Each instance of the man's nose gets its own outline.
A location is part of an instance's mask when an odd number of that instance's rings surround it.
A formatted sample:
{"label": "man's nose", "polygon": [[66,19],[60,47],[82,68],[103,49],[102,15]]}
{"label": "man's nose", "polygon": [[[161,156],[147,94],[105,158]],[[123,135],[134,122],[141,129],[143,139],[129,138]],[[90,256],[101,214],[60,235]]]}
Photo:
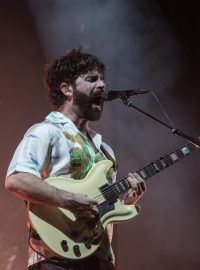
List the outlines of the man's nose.
{"label": "man's nose", "polygon": [[105,90],[106,86],[105,82],[103,81],[105,80],[99,79],[97,83],[97,88],[104,90]]}

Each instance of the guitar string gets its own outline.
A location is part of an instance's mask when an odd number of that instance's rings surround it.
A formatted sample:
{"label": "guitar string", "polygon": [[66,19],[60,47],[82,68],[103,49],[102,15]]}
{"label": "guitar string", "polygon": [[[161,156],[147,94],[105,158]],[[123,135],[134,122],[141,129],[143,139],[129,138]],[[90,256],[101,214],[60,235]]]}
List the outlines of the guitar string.
{"label": "guitar string", "polygon": [[[118,192],[116,190],[116,186],[122,183],[121,179],[120,181],[116,183],[111,186],[106,187],[103,189],[102,190],[104,193],[104,195],[109,195],[107,194],[114,192],[115,194],[113,195],[118,195]],[[159,172],[152,166],[154,165],[149,165],[146,167],[144,168],[148,171],[146,172],[150,178],[152,176],[155,174]],[[103,199],[104,197],[103,195],[99,193],[100,194],[96,193],[98,194],[94,194],[93,193],[92,198],[97,199]],[[172,158],[168,159],[168,165],[172,161],[171,159]],[[165,168],[167,167],[163,167],[160,171]],[[127,189],[125,188],[124,192],[129,189]],[[123,191],[122,189],[120,193],[123,193]],[[122,180],[126,181],[125,179]],[[167,158],[164,159],[167,160]],[[172,164],[174,164],[173,162]],[[151,169],[152,168],[154,169]]]}
{"label": "guitar string", "polygon": [[[157,161],[153,163],[148,165],[142,169],[141,169],[137,172],[144,170],[146,170],[147,176],[150,177],[157,173],[166,168],[166,167],[162,165],[163,167],[159,171],[155,169],[155,163],[157,163],[161,161],[163,159],[165,160],[168,166],[171,165],[172,165],[177,161],[185,157],[193,151],[197,149],[194,145],[188,144],[183,147],[172,153],[161,158]],[[105,188],[101,190],[105,192],[105,194],[112,191],[112,189],[115,190],[115,185],[122,182],[121,181],[121,180],[113,184],[113,189],[112,186],[105,187]],[[171,156],[172,154],[176,154],[180,156],[177,156],[177,160],[173,160]],[[93,194],[92,197],[100,198],[103,196],[100,194]],[[186,154],[183,153],[183,148],[186,148],[184,147],[188,147],[188,153]],[[108,192],[105,191],[108,190]],[[179,155],[180,154],[182,155]]]}
{"label": "guitar string", "polygon": [[[162,167],[160,171],[156,170],[154,164],[160,162],[163,158],[165,162],[166,160],[167,166],[172,165],[176,162],[185,157],[193,151],[197,149],[195,146],[189,144],[187,145],[170,154],[164,157],[153,163],[148,165],[142,169],[141,169],[137,172],[144,170],[146,170],[148,175],[147,174],[148,178],[152,176],[166,168],[167,167]],[[118,195],[118,192],[116,192],[116,185],[122,182],[122,180],[121,180],[111,185],[113,186],[108,186],[102,189],[102,190],[106,196],[107,195],[113,191],[117,194],[114,195]],[[101,194],[102,193],[92,194],[91,198],[98,199],[102,199],[105,197]],[[183,148],[187,147],[186,146],[189,148],[188,145],[189,147],[194,149],[188,149],[190,151],[186,154],[183,153]],[[171,156],[172,154],[176,154],[180,156],[177,156],[177,160],[173,160]],[[125,180],[124,178],[123,180]],[[122,192],[123,194],[123,191]]]}

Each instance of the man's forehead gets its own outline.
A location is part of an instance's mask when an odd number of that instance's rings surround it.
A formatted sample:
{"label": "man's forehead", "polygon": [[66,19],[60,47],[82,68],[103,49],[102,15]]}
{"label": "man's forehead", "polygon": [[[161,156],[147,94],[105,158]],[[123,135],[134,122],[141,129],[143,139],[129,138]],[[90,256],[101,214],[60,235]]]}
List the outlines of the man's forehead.
{"label": "man's forehead", "polygon": [[80,75],[80,77],[84,78],[88,76],[103,76],[104,78],[104,74],[103,73],[98,71],[99,70],[92,70],[90,71],[89,71],[86,73]]}

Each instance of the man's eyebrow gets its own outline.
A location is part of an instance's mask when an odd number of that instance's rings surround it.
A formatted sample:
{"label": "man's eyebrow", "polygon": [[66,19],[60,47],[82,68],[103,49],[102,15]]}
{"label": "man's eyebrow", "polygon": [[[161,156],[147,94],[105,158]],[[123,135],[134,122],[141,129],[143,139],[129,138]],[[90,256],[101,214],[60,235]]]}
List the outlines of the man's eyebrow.
{"label": "man's eyebrow", "polygon": [[101,74],[89,74],[84,77],[86,78],[90,78],[88,77],[94,78],[98,78],[99,77],[103,78],[104,76]]}
{"label": "man's eyebrow", "polygon": [[94,77],[99,75],[93,74],[88,74],[84,76],[87,77]]}
{"label": "man's eyebrow", "polygon": [[87,79],[90,78],[96,78],[100,77],[100,78],[104,79],[104,75],[101,73],[102,74],[97,73],[99,74],[85,74],[80,77]]}

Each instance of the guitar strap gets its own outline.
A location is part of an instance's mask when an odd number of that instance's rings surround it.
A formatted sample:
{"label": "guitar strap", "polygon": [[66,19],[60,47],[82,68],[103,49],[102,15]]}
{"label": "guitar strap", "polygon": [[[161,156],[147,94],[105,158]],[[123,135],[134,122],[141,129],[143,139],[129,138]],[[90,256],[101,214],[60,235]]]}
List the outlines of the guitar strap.
{"label": "guitar strap", "polygon": [[116,172],[119,166],[118,165],[116,161],[110,154],[102,144],[101,144],[100,148],[101,150],[108,160],[111,160],[113,164],[113,166],[112,166],[115,172]]}

